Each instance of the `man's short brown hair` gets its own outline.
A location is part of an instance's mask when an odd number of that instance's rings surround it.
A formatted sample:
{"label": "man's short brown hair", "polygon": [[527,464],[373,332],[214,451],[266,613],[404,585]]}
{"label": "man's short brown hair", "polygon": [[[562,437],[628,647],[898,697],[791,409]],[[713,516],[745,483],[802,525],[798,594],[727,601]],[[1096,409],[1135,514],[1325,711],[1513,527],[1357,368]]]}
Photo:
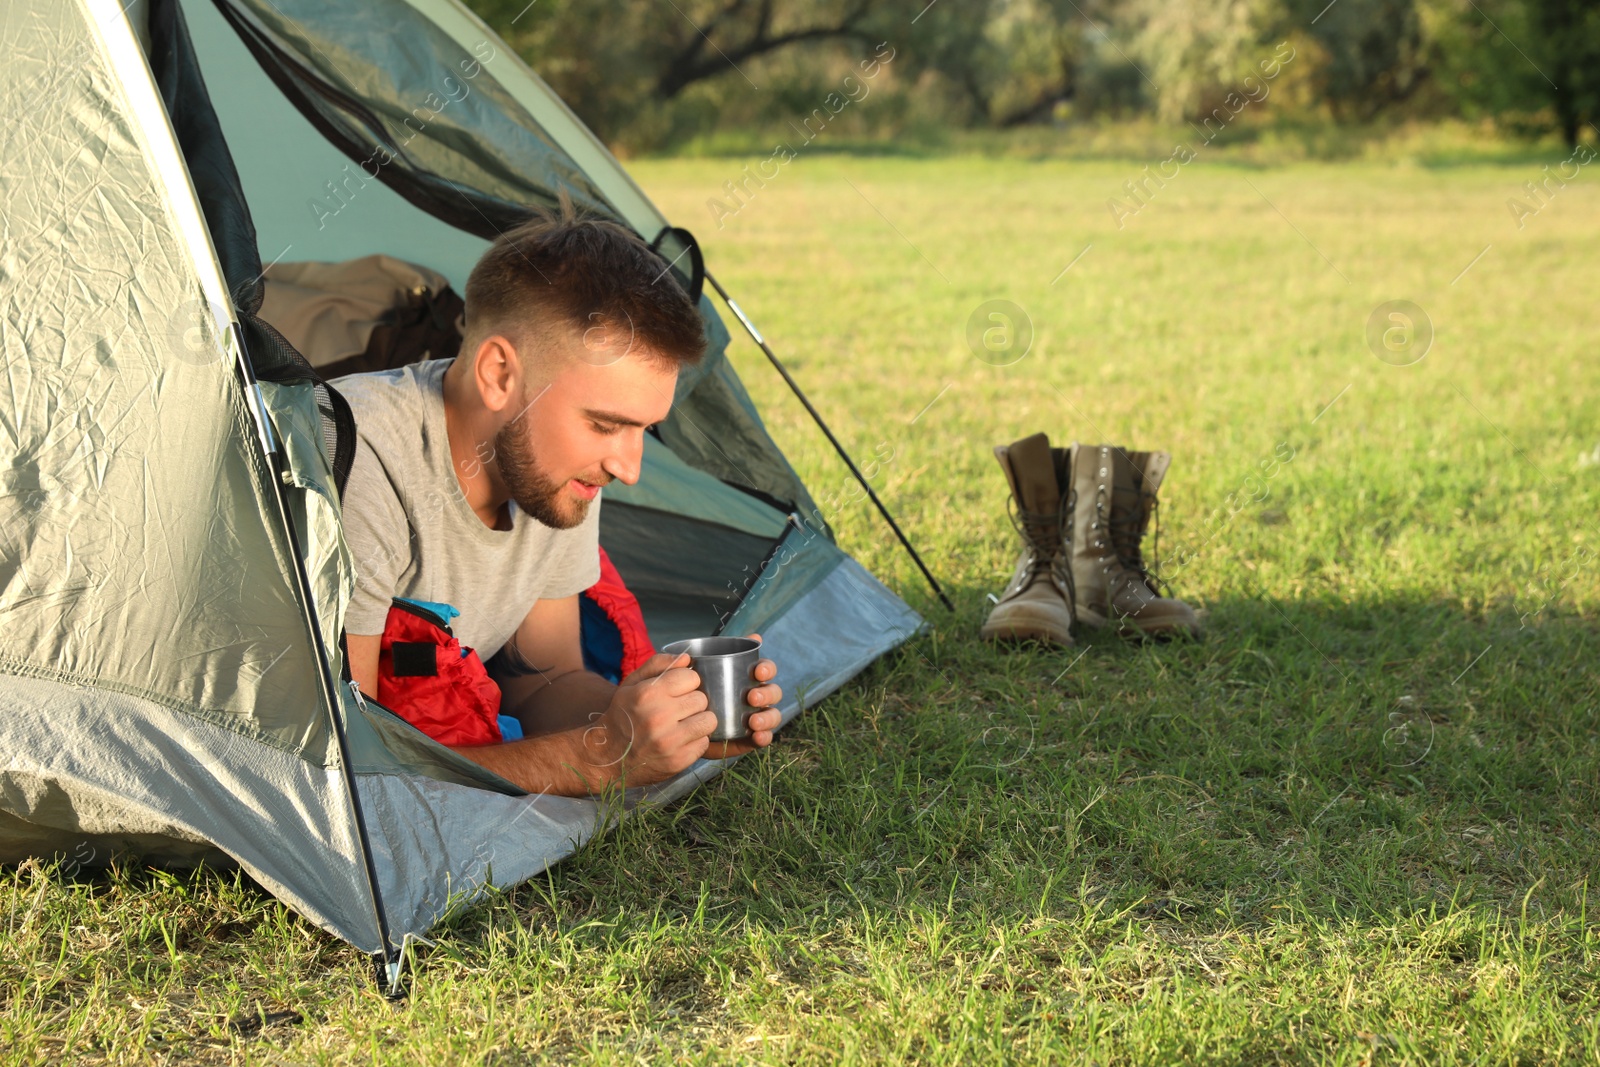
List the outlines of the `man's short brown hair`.
{"label": "man's short brown hair", "polygon": [[699,361],[706,348],[705,326],[697,308],[662,258],[632,231],[616,223],[578,213],[564,196],[558,210],[541,213],[497,239],[477,262],[467,280],[465,296],[466,338],[473,343],[504,330],[516,344],[537,343],[540,326],[558,324],[591,336],[625,340],[628,349],[674,365]]}

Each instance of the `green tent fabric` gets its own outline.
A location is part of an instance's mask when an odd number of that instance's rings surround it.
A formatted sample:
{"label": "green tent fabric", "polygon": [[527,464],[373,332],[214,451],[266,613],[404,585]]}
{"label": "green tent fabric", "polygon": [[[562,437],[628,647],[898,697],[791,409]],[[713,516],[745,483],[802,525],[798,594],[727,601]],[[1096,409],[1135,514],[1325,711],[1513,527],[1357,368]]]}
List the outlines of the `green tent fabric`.
{"label": "green tent fabric", "polygon": [[[308,918],[395,969],[406,938],[424,933],[461,896],[524,879],[569,854],[611,816],[594,800],[528,795],[428,738],[343,684],[339,637],[354,575],[341,527],[338,487],[353,433],[347,405],[258,314],[264,265],[285,259],[338,261],[381,251],[433,267],[459,285],[489,239],[562,191],[654,240],[668,223],[588,130],[508,48],[454,0],[149,0],[79,0],[43,8],[1,7],[0,168],[7,218],[0,248],[0,342],[6,389],[0,424],[0,861],[65,853],[84,863],[131,855],[164,862],[233,861]],[[608,486],[602,506],[602,541],[642,603],[654,639],[759,628],[782,670],[790,718],[923,627],[918,615],[836,546],[723,354],[729,335],[708,301],[701,302],[712,352],[684,381],[636,486]],[[627,806],[678,797],[721,769],[705,761],[671,782],[627,794]]]}

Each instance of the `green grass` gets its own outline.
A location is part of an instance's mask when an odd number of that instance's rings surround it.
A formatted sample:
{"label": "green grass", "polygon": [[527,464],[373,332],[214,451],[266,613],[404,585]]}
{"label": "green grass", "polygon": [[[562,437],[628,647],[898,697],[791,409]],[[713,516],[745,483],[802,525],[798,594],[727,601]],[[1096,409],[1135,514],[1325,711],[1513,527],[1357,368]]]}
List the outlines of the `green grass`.
{"label": "green grass", "polygon": [[[1333,124],[1321,118],[1247,112],[1219,132],[1213,127],[1212,154],[1254,164],[1272,166],[1309,161],[1336,162],[1359,160],[1439,167],[1471,163],[1541,164],[1568,154],[1554,134],[1535,138],[1517,136],[1488,122],[1383,120],[1367,124]],[[1208,134],[1186,123],[1164,124],[1147,117],[1117,118],[1105,117],[1088,121],[1021,127],[1009,130],[952,128],[946,125],[914,124],[887,133],[827,127],[810,149],[852,156],[939,159],[957,155],[1016,160],[1155,160],[1167,157],[1176,142],[1196,143]],[[797,146],[806,134],[784,121],[766,128],[719,131],[654,155],[661,158],[766,157],[778,142]]]}
{"label": "green grass", "polygon": [[[1519,232],[1505,205],[1540,162],[1265,165],[1202,155],[1119,231],[1105,205],[1145,162],[802,155],[718,231],[704,205],[739,170],[736,159],[644,161],[634,172],[671,215],[701,234],[711,267],[738,296],[857,456],[888,455],[873,478],[958,604],[953,617],[939,608],[804,416],[747,343],[733,353],[775,435],[832,514],[844,544],[923,612],[933,628],[812,711],[775,746],[676,805],[627,822],[545,876],[457,915],[419,955],[410,1001],[391,1007],[373,992],[364,960],[235,877],[125,871],[80,882],[37,864],[0,876],[7,935],[0,953],[0,1047],[13,1062],[528,1062],[1591,1063],[1600,1057],[1600,932],[1586,905],[1600,850],[1596,704],[1597,504],[1600,374],[1593,353],[1600,178],[1586,170]],[[1070,651],[992,650],[974,635],[1015,553],[991,446],[1043,428],[1055,438],[1171,449],[1160,541],[1178,592],[1208,609],[1205,641],[1142,646],[1095,634]],[[1379,362],[1363,340],[1368,313],[1388,299],[1415,300],[1438,329],[1431,352],[1411,367]],[[996,297],[1019,303],[1035,326],[1032,350],[1005,368],[976,360],[962,337],[972,309]],[[1245,481],[1282,447],[1270,481]]]}

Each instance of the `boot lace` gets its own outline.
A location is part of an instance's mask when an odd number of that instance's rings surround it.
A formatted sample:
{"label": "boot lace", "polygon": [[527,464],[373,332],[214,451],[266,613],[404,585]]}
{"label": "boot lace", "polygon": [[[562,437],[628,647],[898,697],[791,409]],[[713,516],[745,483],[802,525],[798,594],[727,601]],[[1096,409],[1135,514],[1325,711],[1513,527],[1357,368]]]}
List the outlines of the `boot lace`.
{"label": "boot lace", "polygon": [[[1147,494],[1140,485],[1136,490],[1139,496],[1139,505],[1126,508],[1113,508],[1107,524],[1114,553],[1124,568],[1136,573],[1154,593],[1160,596],[1170,596],[1170,586],[1159,576],[1159,500],[1152,494]],[[1153,519],[1154,525],[1150,562],[1145,561],[1141,542]]]}
{"label": "boot lace", "polygon": [[1069,536],[1063,527],[1073,513],[1075,494],[1063,492],[1055,514],[1029,511],[1018,504],[1013,495],[1007,498],[1008,517],[1032,556],[1027,576],[1018,588],[1026,588],[1047,569],[1051,569],[1066,584],[1069,599],[1075,598],[1075,588],[1070,567],[1065,560]]}

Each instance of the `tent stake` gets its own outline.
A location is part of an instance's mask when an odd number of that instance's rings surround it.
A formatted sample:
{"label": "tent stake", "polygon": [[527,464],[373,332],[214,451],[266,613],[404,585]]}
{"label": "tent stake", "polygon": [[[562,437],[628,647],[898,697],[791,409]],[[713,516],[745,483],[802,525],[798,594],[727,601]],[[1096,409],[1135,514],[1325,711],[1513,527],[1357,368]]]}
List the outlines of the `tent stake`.
{"label": "tent stake", "polygon": [[873,503],[947,610],[954,613],[953,605],[908,538],[839,440],[835,436],[821,415],[751,321],[708,270],[705,277],[769,360],[824,434]]}

